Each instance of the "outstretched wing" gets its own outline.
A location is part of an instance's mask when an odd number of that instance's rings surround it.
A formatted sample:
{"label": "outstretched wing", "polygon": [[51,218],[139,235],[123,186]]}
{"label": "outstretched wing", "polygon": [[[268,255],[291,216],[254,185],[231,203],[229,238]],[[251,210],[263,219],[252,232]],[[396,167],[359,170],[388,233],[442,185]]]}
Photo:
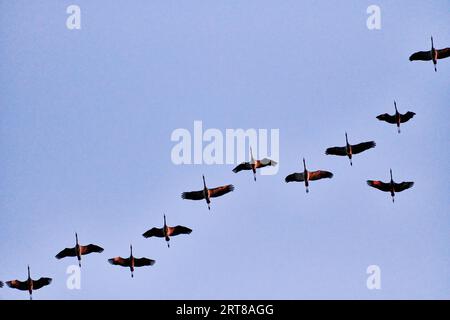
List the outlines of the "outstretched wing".
{"label": "outstretched wing", "polygon": [[84,255],[92,253],[100,253],[104,251],[104,249],[99,246],[92,244],[90,244],[86,246],[80,246],[80,251],[81,255]]}
{"label": "outstretched wing", "polygon": [[228,193],[234,190],[234,186],[230,184],[230,185],[221,186],[216,188],[210,189],[209,190],[210,194],[209,192],[210,197],[218,197]]}
{"label": "outstretched wing", "polygon": [[3,288],[4,285],[3,282],[0,281],[0,288]]}
{"label": "outstretched wing", "polygon": [[387,113],[383,113],[385,114],[378,115],[376,118],[381,121],[384,121],[395,125],[396,121],[395,115],[390,115]]}
{"label": "outstretched wing", "polygon": [[300,182],[304,181],[304,174],[302,173],[293,173],[285,177],[285,181],[286,183],[291,182]]}
{"label": "outstretched wing", "polygon": [[66,248],[60,252],[55,256],[57,259],[61,259],[67,257],[72,257],[76,256],[76,252],[75,247],[73,248]]}
{"label": "outstretched wing", "polygon": [[353,154],[357,154],[362,152],[371,148],[374,148],[376,145],[377,144],[373,141],[368,141],[370,142],[365,142],[357,144],[352,146],[352,152]]}
{"label": "outstretched wing", "polygon": [[152,237],[164,237],[164,233],[162,228],[157,228],[155,227],[147,231],[143,234],[143,237],[147,238]]}
{"label": "outstretched wing", "polygon": [[345,156],[347,155],[346,147],[330,147],[332,148],[327,148],[325,152],[326,155],[330,155]]}
{"label": "outstretched wing", "polygon": [[317,180],[325,178],[331,178],[333,177],[333,173],[329,172],[330,171],[319,170],[317,171],[309,172],[309,180]]}
{"label": "outstretched wing", "polygon": [[130,260],[129,258],[115,257],[114,258],[108,259],[108,262],[113,265],[117,265],[125,267],[129,267],[130,265]]}
{"label": "outstretched wing", "polygon": [[428,61],[432,60],[431,51],[420,51],[411,55],[409,58],[410,61],[419,60],[424,61]]}
{"label": "outstretched wing", "polygon": [[263,160],[257,160],[256,163],[256,168],[262,168],[268,166],[276,166],[277,164],[277,162],[273,160],[266,158],[261,159]]}
{"label": "outstretched wing", "polygon": [[27,281],[11,280],[13,281],[7,281],[6,284],[8,287],[24,291],[27,290],[28,290],[28,285]]}
{"label": "outstretched wing", "polygon": [[146,258],[135,258],[134,261],[134,265],[137,267],[147,266],[151,266],[155,264],[155,260],[150,259]]}
{"label": "outstretched wing", "polygon": [[400,122],[402,123],[406,122],[412,118],[413,116],[414,118],[415,113],[410,111],[408,111],[408,112],[400,116]]}
{"label": "outstretched wing", "polygon": [[438,59],[442,59],[445,58],[450,57],[450,48],[443,48],[445,49],[441,49],[437,50],[437,57]]}
{"label": "outstretched wing", "polygon": [[191,229],[183,226],[178,225],[178,226],[168,228],[168,232],[169,236],[175,236],[181,234],[189,234],[193,231]]}
{"label": "outstretched wing", "polygon": [[184,199],[195,200],[199,200],[204,199],[204,195],[203,190],[199,191],[195,191],[187,192],[183,192],[181,196],[183,200]]}
{"label": "outstretched wing", "polygon": [[396,192],[400,192],[410,188],[414,185],[414,182],[404,182],[400,183],[394,183],[394,191]]}
{"label": "outstretched wing", "polygon": [[380,190],[385,192],[389,192],[390,190],[390,184],[382,182],[383,181],[373,180],[367,180],[367,184],[372,187]]}
{"label": "outstretched wing", "polygon": [[251,170],[252,168],[251,164],[248,162],[244,162],[235,167],[232,171],[235,173],[239,172],[243,170]]}
{"label": "outstretched wing", "polygon": [[33,280],[33,289],[36,290],[37,290],[43,287],[51,284],[52,280],[51,278],[43,277],[41,277],[41,278],[37,280]]}

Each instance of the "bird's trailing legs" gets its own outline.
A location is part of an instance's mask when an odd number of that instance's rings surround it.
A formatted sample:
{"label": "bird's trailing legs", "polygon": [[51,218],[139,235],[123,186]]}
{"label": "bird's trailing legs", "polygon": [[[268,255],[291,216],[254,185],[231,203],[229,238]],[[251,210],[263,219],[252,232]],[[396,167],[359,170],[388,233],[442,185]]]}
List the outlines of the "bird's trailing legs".
{"label": "bird's trailing legs", "polygon": [[[434,65],[434,69],[436,73],[437,71],[437,61],[436,56],[432,56],[432,60]],[[432,47],[431,51],[432,55],[436,55],[436,50],[435,52],[433,38],[431,35],[431,43]]]}
{"label": "bird's trailing legs", "polygon": [[306,193],[309,193],[309,185],[308,176],[308,172],[306,168],[306,163],[305,158],[303,158],[303,162],[304,170],[303,175],[304,173],[304,179],[305,183]]}
{"label": "bird's trailing legs", "polygon": [[250,147],[250,164],[251,164],[254,177],[254,181],[256,182],[256,162],[253,156],[252,147]]}

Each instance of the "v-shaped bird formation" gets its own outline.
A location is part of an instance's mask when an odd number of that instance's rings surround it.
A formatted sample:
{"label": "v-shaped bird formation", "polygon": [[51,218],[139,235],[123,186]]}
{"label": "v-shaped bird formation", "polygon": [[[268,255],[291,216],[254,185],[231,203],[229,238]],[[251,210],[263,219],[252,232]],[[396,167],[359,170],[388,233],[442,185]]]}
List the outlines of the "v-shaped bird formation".
{"label": "v-shaped bird formation", "polygon": [[[188,200],[204,200],[209,210],[211,210],[211,199],[223,196],[235,190],[234,184],[225,184],[218,187],[208,188],[203,174],[203,189],[196,191],[183,191],[180,198]],[[350,144],[347,132],[345,132],[345,145],[326,148],[325,155],[348,157],[351,166],[353,166],[353,156],[376,147],[375,141],[360,142],[356,144]],[[308,171],[305,158],[303,158],[303,171],[289,174],[284,179],[286,183],[295,182],[303,182],[307,194],[310,190],[310,182],[325,179],[331,179],[334,175],[331,171],[323,170]],[[163,214],[163,227],[153,227],[141,235],[146,238],[164,238],[169,249],[171,237],[190,234],[193,230],[182,225],[168,226],[166,222],[166,215]],[[105,250],[96,244],[81,245],[75,232],[75,246],[66,248],[61,251],[55,256],[57,260],[69,257],[76,257],[80,268],[82,257],[93,253],[101,253]],[[133,247],[131,244],[129,257],[116,256],[107,260],[111,265],[129,268],[133,279],[135,268],[155,265],[155,260],[145,257],[138,258],[133,255]],[[5,281],[6,285],[11,288],[28,292],[31,300],[33,292],[51,284],[53,278],[42,277],[37,280],[31,279],[30,269],[28,265],[28,278],[23,281],[17,280]],[[393,203],[395,200],[395,194],[413,187],[414,182],[410,181],[396,183],[393,178],[392,169],[390,169],[390,181],[386,182],[378,180],[367,180],[367,185],[381,191],[390,193]],[[434,49],[433,37],[431,37],[431,50],[416,52],[409,57],[409,61],[432,61],[436,72],[437,70],[437,60],[446,58],[450,56],[450,48]],[[252,171],[255,183],[257,170],[270,166],[276,166],[277,162],[266,157],[260,160],[255,159],[252,148],[250,146],[250,161],[241,163],[232,170],[235,174],[244,171]],[[396,102],[394,101],[395,114],[384,113],[375,117],[379,120],[396,125],[399,134],[401,125],[411,120],[416,114],[410,110],[403,114],[398,111]],[[0,281],[0,289],[5,285]]]}

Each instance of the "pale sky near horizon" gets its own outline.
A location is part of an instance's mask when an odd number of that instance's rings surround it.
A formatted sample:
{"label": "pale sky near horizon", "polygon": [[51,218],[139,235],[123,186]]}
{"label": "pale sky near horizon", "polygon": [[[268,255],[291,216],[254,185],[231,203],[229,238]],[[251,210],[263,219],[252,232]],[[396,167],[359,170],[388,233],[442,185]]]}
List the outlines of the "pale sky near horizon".
{"label": "pale sky near horizon", "polygon": [[[34,299],[450,299],[449,205],[450,59],[440,60],[435,73],[431,62],[410,62],[407,57],[415,51],[429,50],[431,34],[437,48],[450,47],[450,1],[291,1],[141,1],[55,1],[0,1],[0,280],[25,279],[28,263],[33,277],[50,276],[55,282],[34,293]],[[204,129],[280,129],[280,160],[278,175],[260,176],[255,184],[251,172],[231,173],[233,165],[174,165],[171,160],[172,131],[181,127],[192,132],[195,120],[202,121]],[[76,258],[54,259],[60,250],[74,245],[76,231],[82,244],[94,243],[106,248],[103,253],[83,256],[81,290],[66,289],[66,267],[76,263]],[[213,201],[210,213],[204,202],[181,200],[180,192],[201,189],[203,173],[210,188],[232,182],[237,190]],[[352,168],[346,158],[325,156],[325,148],[345,144],[344,132],[348,132],[351,143],[374,140],[377,147],[354,157]],[[302,170],[301,158],[305,157],[309,168],[333,171],[334,179],[311,182],[309,195],[301,183],[284,183],[285,175]],[[170,250],[163,239],[143,239],[142,232],[162,224],[165,213],[169,224],[192,227],[193,233],[172,238]],[[391,167],[396,181],[415,181],[414,187],[397,195],[393,205],[389,194],[367,187],[366,179],[388,180]],[[135,256],[156,259],[155,266],[137,269],[132,280],[128,269],[109,265],[107,259],[119,255],[128,257],[131,242]],[[395,99],[400,112],[414,111],[417,115],[403,126],[399,135],[394,126],[376,120],[377,114],[393,112]],[[381,290],[366,289],[366,267],[377,264],[381,269]],[[67,7],[73,3],[81,7],[81,30],[66,29]],[[373,3],[381,7],[381,30],[368,30],[366,8]],[[4,287],[0,291],[0,299],[28,299],[28,293]]]}

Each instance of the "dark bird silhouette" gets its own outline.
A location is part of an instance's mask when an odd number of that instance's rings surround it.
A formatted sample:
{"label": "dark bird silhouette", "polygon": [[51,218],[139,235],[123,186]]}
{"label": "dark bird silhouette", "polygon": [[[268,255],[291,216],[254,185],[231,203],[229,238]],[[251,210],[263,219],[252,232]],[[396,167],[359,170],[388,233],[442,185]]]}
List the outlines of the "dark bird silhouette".
{"label": "dark bird silhouette", "polygon": [[155,264],[155,260],[149,259],[144,257],[142,258],[135,258],[133,255],[133,249],[131,244],[130,246],[130,257],[128,258],[123,258],[119,256],[114,258],[108,259],[108,262],[113,265],[118,265],[124,267],[129,267],[131,272],[131,276],[133,279],[134,275],[134,271],[135,267],[151,266]]}
{"label": "dark bird silhouette", "polygon": [[302,173],[293,173],[287,176],[286,175],[285,181],[286,183],[293,182],[304,182],[307,194],[309,191],[309,181],[319,180],[325,178],[332,178],[333,176],[332,172],[322,170],[312,171],[308,171],[306,167],[305,159],[303,157],[303,163],[304,169]]}
{"label": "dark bird silhouette", "polygon": [[0,283],[0,288],[3,288],[4,284],[1,280]]}
{"label": "dark bird silhouette", "polygon": [[143,237],[147,238],[154,237],[165,238],[168,247],[170,247],[170,237],[182,234],[189,234],[193,231],[191,229],[180,225],[178,225],[174,227],[167,226],[166,221],[166,217],[164,214],[164,224],[162,228],[157,228],[155,227],[147,231],[143,234]]}
{"label": "dark bird silhouette", "polygon": [[253,156],[252,149],[251,147],[250,149],[251,157],[251,161],[249,162],[244,162],[235,167],[232,171],[235,173],[237,173],[243,170],[252,170],[253,172],[254,177],[254,181],[256,181],[256,169],[262,168],[268,166],[276,166],[277,162],[273,160],[266,158],[265,158],[261,160],[255,160]]}
{"label": "dark bird silhouette", "polygon": [[371,148],[375,148],[376,144],[374,141],[364,142],[354,145],[349,144],[348,140],[347,133],[345,133],[346,142],[346,146],[342,147],[333,147],[326,149],[325,154],[328,155],[344,156],[348,156],[348,157],[350,161],[350,165],[352,165],[352,157],[354,154],[358,154]]}
{"label": "dark bird silhouette", "polygon": [[434,49],[433,37],[431,37],[431,50],[429,51],[422,51],[416,52],[409,57],[410,62],[411,61],[430,61],[430,59],[433,63],[435,72],[437,72],[437,60],[439,59],[443,59],[449,57],[450,57],[450,48],[438,49]]}
{"label": "dark bird silhouette", "polygon": [[203,183],[204,187],[203,190],[198,191],[184,192],[181,194],[182,199],[195,200],[200,200],[205,199],[208,206],[209,211],[210,209],[211,198],[218,197],[219,197],[230,192],[234,190],[234,186],[230,184],[210,189],[206,186],[205,178],[203,175]]}
{"label": "dark bird silhouette", "polygon": [[8,287],[16,289],[23,291],[28,291],[30,295],[30,300],[32,300],[32,294],[33,290],[37,290],[43,287],[48,285],[52,282],[52,278],[42,277],[37,280],[33,280],[30,275],[30,268],[28,265],[28,276],[27,280],[23,281],[15,280],[7,281],[6,284]]}
{"label": "dark bird silhouette", "polygon": [[66,248],[60,252],[55,256],[57,259],[61,259],[67,257],[77,257],[79,264],[80,269],[81,267],[81,256],[89,254],[95,252],[95,253],[99,253],[103,252],[104,249],[96,245],[92,244],[91,244],[84,246],[80,245],[79,246],[77,232],[76,235],[76,243],[75,247],[71,248]]}
{"label": "dark bird silhouette", "polygon": [[393,179],[392,172],[391,168],[390,171],[390,178],[391,176],[390,182],[386,183],[381,181],[375,180],[367,180],[367,184],[372,187],[382,191],[385,192],[390,192],[390,193],[392,197],[392,202],[396,201],[395,200],[395,194],[396,192],[400,192],[410,188],[414,185],[414,182],[407,182],[395,183]]}
{"label": "dark bird silhouette", "polygon": [[413,117],[414,117],[415,113],[410,111],[404,114],[399,113],[397,109],[396,103],[394,100],[395,113],[394,115],[390,115],[387,113],[382,114],[377,116],[376,118],[381,121],[384,121],[391,124],[395,124],[397,125],[398,133],[400,133],[400,124],[408,121]]}

